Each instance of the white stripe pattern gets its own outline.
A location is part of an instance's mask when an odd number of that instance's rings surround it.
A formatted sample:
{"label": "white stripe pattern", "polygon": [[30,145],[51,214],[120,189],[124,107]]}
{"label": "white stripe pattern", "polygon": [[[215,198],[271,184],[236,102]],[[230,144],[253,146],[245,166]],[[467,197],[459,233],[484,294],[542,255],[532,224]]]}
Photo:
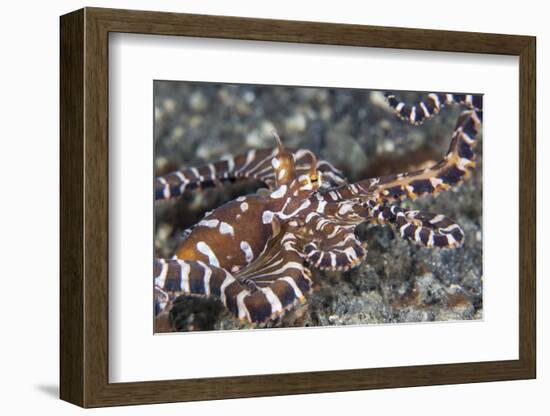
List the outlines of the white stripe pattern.
{"label": "white stripe pattern", "polygon": [[189,279],[190,267],[186,262],[181,260],[177,260],[178,263],[180,267],[180,290],[186,294],[190,293],[190,284]]}
{"label": "white stripe pattern", "polygon": [[281,303],[279,299],[274,293],[271,288],[267,287],[265,288],[261,288],[259,289],[263,292],[271,306],[272,315],[276,314],[280,314],[283,310],[282,304]]}
{"label": "white stripe pattern", "polygon": [[164,288],[165,281],[167,276],[168,269],[168,265],[164,259],[160,259],[159,261],[161,264],[161,270],[159,275],[155,280],[155,285],[161,287],[159,288]]}

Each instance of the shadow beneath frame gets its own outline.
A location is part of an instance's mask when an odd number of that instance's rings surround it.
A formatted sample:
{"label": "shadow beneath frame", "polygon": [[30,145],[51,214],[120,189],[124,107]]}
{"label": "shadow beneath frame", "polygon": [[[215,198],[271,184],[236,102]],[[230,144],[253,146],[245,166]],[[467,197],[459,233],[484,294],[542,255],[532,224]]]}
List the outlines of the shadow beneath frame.
{"label": "shadow beneath frame", "polygon": [[58,385],[48,384],[38,384],[40,385],[35,385],[36,390],[37,390],[48,396],[52,398],[58,399],[59,397],[59,387]]}

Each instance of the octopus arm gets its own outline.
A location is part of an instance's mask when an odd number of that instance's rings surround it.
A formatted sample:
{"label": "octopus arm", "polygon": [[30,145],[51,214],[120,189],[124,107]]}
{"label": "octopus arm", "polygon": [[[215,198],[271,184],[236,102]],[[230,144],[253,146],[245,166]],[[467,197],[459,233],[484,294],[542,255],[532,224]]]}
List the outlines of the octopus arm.
{"label": "octopus arm", "polygon": [[478,140],[478,134],[481,124],[478,114],[475,110],[467,110],[461,113],[452,135],[449,149],[444,158],[432,166],[426,169],[368,179],[348,186],[352,186],[363,191],[363,193],[370,193],[380,202],[388,202],[402,200],[407,198],[414,199],[419,196],[430,194],[436,195],[441,191],[460,184],[469,175],[471,170],[475,165],[475,157],[474,148]]}
{"label": "octopus arm", "polygon": [[329,215],[319,215],[311,218],[307,225],[313,238],[304,245],[304,252],[307,262],[310,266],[323,270],[336,270],[343,271],[358,266],[361,262],[365,260],[367,253],[366,244],[358,240],[353,231],[354,226],[342,225],[340,218],[334,218]]}
{"label": "octopus arm", "polygon": [[[277,153],[277,148],[272,149],[254,149],[238,156],[229,156],[222,160],[196,167],[191,167],[172,172],[166,175],[156,177],[154,184],[154,190],[155,200],[168,199],[174,198],[194,189],[212,187],[223,183],[247,180],[257,180],[262,182],[271,190],[275,190],[275,171],[272,165],[272,159]],[[332,186],[344,184],[346,180],[342,172],[326,161],[320,159],[317,163],[317,168],[322,172],[326,186]],[[309,151],[301,149],[295,152],[296,158],[296,171],[298,176],[307,173],[311,166]]]}
{"label": "octopus arm", "polygon": [[255,260],[236,274],[236,278],[250,289],[250,294],[244,300],[252,322],[262,322],[280,317],[295,306],[305,301],[305,296],[311,292],[313,283],[311,279],[311,273],[304,264],[304,257],[300,249],[297,237],[292,233],[282,231],[268,243],[263,253]]}
{"label": "octopus arm", "polygon": [[460,226],[450,219],[443,215],[414,210],[405,210],[400,207],[394,205],[392,206],[377,206],[373,211],[373,221],[380,223],[387,223],[393,226],[398,232],[401,237],[414,241],[426,247],[455,248],[459,247],[464,243],[464,233]]}
{"label": "octopus arm", "polygon": [[446,105],[453,104],[458,104],[481,113],[483,102],[483,95],[461,94],[433,93],[429,94],[416,104],[411,105],[398,99],[393,93],[387,92],[385,95],[389,105],[400,119],[414,125],[420,125],[434,116]]}
{"label": "octopus arm", "polygon": [[270,183],[273,170],[271,163],[271,159],[276,153],[278,149],[253,149],[238,156],[228,156],[224,159],[197,167],[188,167],[156,178],[154,185],[155,199],[169,199],[180,196],[185,192],[198,188],[204,188],[211,187],[224,182],[231,182],[254,179],[262,181],[267,184]]}
{"label": "octopus arm", "polygon": [[296,238],[292,233],[281,234],[269,243],[265,251],[249,265],[234,275],[222,268],[196,260],[164,259],[156,259],[154,265],[155,301],[156,328],[167,328],[168,313],[174,300],[179,296],[186,295],[211,296],[220,299],[224,305],[233,315],[241,320],[253,323],[263,322],[280,317],[294,306],[305,301],[305,296],[311,291],[312,283],[309,270],[305,267],[303,257],[296,247]]}

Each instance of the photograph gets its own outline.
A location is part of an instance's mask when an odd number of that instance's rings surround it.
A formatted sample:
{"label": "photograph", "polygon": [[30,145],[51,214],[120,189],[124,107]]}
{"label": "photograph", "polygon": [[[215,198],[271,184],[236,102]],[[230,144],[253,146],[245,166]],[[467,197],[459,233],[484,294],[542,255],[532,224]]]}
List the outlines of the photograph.
{"label": "photograph", "polygon": [[154,128],[154,284],[154,333],[385,324],[475,320],[483,319],[482,205],[482,94],[471,92],[389,91],[301,86],[260,85],[154,80]]}

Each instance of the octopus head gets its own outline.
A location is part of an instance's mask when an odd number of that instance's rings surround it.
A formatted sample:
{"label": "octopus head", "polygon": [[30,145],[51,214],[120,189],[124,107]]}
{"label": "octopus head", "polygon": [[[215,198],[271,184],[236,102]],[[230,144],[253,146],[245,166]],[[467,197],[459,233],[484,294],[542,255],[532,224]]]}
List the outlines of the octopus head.
{"label": "octopus head", "polygon": [[309,168],[306,172],[301,174],[297,179],[299,190],[303,192],[307,192],[311,193],[318,190],[322,182],[321,171],[317,169],[317,158],[311,151],[307,151],[301,158],[307,160]]}

